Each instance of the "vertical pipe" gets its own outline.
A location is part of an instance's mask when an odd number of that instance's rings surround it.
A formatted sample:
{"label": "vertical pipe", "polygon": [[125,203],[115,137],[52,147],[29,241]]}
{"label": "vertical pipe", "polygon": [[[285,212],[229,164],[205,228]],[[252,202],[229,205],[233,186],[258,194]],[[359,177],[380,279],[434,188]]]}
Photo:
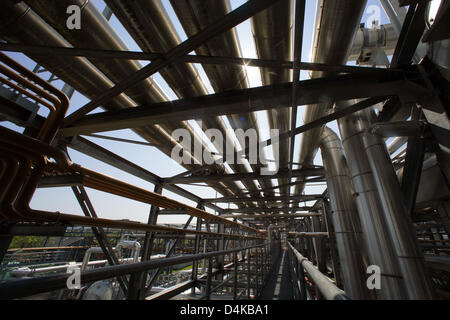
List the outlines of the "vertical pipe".
{"label": "vertical pipe", "polygon": [[[224,272],[223,274],[224,262],[224,256],[218,256],[216,262],[217,260],[217,267],[219,270],[219,272],[216,277],[216,280],[223,280]],[[223,237],[222,237],[217,240],[217,251],[223,251],[225,248],[225,241]],[[224,224],[218,224],[217,227],[217,232],[221,233],[225,233],[225,228]]]}
{"label": "vertical pipe", "polygon": [[[408,299],[432,299],[433,293],[431,282],[427,273],[423,259],[422,253],[417,240],[410,216],[406,207],[402,191],[384,142],[380,136],[373,134],[366,130],[363,136],[363,141],[366,153],[368,157],[370,167],[373,173],[376,187],[379,195],[387,228],[400,269],[406,290]],[[368,123],[375,116],[373,111],[367,110],[363,114],[367,116]]]}
{"label": "vertical pipe", "polygon": [[[383,215],[383,211],[377,191],[372,171],[369,164],[369,160],[365,152],[362,137],[362,129],[369,125],[362,123],[365,118],[361,111],[338,120],[340,133],[354,189],[354,194],[365,242],[370,263],[381,268],[381,286],[380,290],[376,290],[377,297],[381,299],[405,299],[406,297],[404,286],[398,264]],[[348,101],[335,104],[337,109],[345,108],[355,101]]]}
{"label": "vertical pipe", "polygon": [[[193,263],[191,278],[192,280],[197,281],[198,273],[198,262],[196,259]],[[201,240],[200,235],[197,234],[195,237],[194,252],[194,254],[198,254],[200,251],[200,246]],[[196,225],[196,229],[197,231],[201,231],[202,222],[202,218],[197,218]],[[191,295],[195,295],[196,284],[191,289]]]}
{"label": "vertical pipe", "polygon": [[233,293],[233,300],[236,300],[237,298],[237,290],[238,272],[238,262],[237,253],[236,251],[233,255],[234,270],[234,274]]}
{"label": "vertical pipe", "polygon": [[250,262],[251,252],[250,254],[251,249],[248,249],[247,256],[247,296],[250,301],[250,295],[251,281],[251,277],[250,268],[251,260]]}
{"label": "vertical pipe", "polygon": [[343,287],[343,282],[341,272],[336,245],[335,234],[333,225],[331,222],[332,220],[330,215],[331,209],[329,204],[325,200],[323,203],[323,212],[326,219],[327,227],[327,231],[329,235],[329,240],[330,253],[333,267],[333,271],[337,287]]}
{"label": "vertical pipe", "polygon": [[[325,242],[325,238],[321,237],[314,237],[313,240],[314,241],[317,252],[317,264],[318,268],[322,273],[326,273],[326,261]],[[312,222],[313,232],[317,232],[326,231],[322,229],[322,227],[321,222],[319,216],[313,216],[312,218],[311,216]]]}
{"label": "vertical pipe", "polygon": [[[326,126],[322,135],[320,147],[326,175],[327,185],[330,200],[331,212],[329,213],[334,230],[343,278],[345,291],[352,299],[363,299],[367,297],[367,292],[365,288],[365,284],[362,254],[357,241],[358,239],[359,226],[355,226],[354,218],[357,214],[354,202],[351,182],[348,176],[348,169],[341,142],[337,134]],[[330,241],[334,240],[330,236]]]}
{"label": "vertical pipe", "polygon": [[207,278],[205,290],[205,299],[208,300],[210,299],[211,291],[212,273],[213,264],[212,261],[212,257],[208,259],[208,265]]}
{"label": "vertical pipe", "polygon": [[[150,232],[146,232],[145,235],[142,253],[141,260],[142,262],[150,259],[152,252],[154,244],[154,233]],[[140,279],[140,298],[144,300],[146,292],[146,287],[148,272],[143,272]],[[157,206],[152,205],[150,209],[148,220],[148,224],[156,224],[157,221],[158,211],[159,210]],[[158,194],[162,194],[163,188],[161,184],[156,184],[154,187],[154,192]]]}

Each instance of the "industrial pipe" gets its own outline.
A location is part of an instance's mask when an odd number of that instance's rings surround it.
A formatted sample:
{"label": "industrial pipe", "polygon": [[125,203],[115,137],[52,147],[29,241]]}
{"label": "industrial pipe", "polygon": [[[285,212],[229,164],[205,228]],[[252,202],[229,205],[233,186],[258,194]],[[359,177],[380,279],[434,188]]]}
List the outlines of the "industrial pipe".
{"label": "industrial pipe", "polygon": [[[357,197],[358,210],[364,231],[366,246],[369,250],[369,258],[371,263],[377,265],[381,268],[382,284],[386,280],[386,286],[382,286],[379,292],[382,299],[431,299],[433,294],[417,242],[410,218],[407,214],[400,187],[383,139],[370,132],[369,128],[375,122],[376,116],[373,110],[367,109],[338,120],[338,122]],[[357,102],[352,100],[335,104],[338,110]],[[388,278],[384,275],[398,275],[398,279]]]}
{"label": "industrial pipe", "polygon": [[294,248],[290,242],[287,244],[294,254],[300,266],[300,268],[304,268],[313,281],[319,289],[321,294],[328,300],[348,300],[350,299],[343,290],[334,285],[330,279],[319,271],[309,260],[304,257]]}
{"label": "industrial pipe", "polygon": [[353,299],[363,299],[367,297],[365,282],[363,253],[361,241],[361,228],[357,211],[353,196],[354,191],[350,181],[348,169],[341,142],[337,135],[330,128],[325,127],[322,136],[320,147],[326,174],[328,192],[330,199],[331,210],[330,215],[335,235],[339,259],[343,277],[345,291]]}
{"label": "industrial pipe", "polygon": [[[173,257],[149,260],[148,261],[110,266],[85,271],[81,273],[80,279],[82,283],[86,283],[136,273],[144,272],[148,270],[156,269],[162,267],[166,267],[183,263],[201,260],[201,259],[224,255],[264,246],[264,244],[252,246],[223,251],[218,251]],[[0,283],[0,299],[13,299],[50,291],[66,288],[66,281],[70,274],[61,274],[59,275],[52,275],[29,279],[23,279],[15,281]]]}
{"label": "industrial pipe", "polygon": [[[342,65],[346,63],[349,52],[351,48],[354,37],[359,27],[360,23],[367,1],[365,0],[351,0],[331,1],[319,0],[317,4],[316,22],[317,24],[313,43],[312,62]],[[312,164],[318,149],[324,125],[320,127],[312,129],[302,134],[302,141],[299,154],[299,162],[305,165]],[[330,110],[332,105],[328,104],[306,105],[304,116],[304,122],[308,123],[321,117],[326,115]],[[295,188],[294,194],[302,194],[305,184],[298,184]],[[311,78],[319,78],[328,75],[323,72],[311,72]]]}
{"label": "industrial pipe", "polygon": [[[376,188],[380,198],[387,227],[405,284],[407,295],[409,299],[432,299],[433,295],[433,291],[430,279],[424,264],[423,255],[416,237],[416,233],[406,206],[399,182],[393,167],[383,139],[379,136],[370,132],[370,130],[366,130],[362,136],[366,154],[374,177]],[[364,113],[373,119],[374,113],[371,109]]]}
{"label": "industrial pipe", "polygon": [[[72,46],[50,27],[29,7],[23,2],[16,3],[9,0],[0,2],[0,15],[1,19],[0,30],[3,39],[14,43],[41,44],[60,47],[70,47]],[[113,86],[113,82],[109,79],[85,58],[75,57],[65,57],[41,55],[30,55],[30,57],[45,67],[85,96],[92,98],[97,96]],[[158,101],[165,101],[166,97],[156,83],[147,79],[139,84],[137,90],[131,89],[126,92],[132,96],[133,101],[124,93],[112,99],[104,108],[108,110],[116,110],[136,106],[134,100],[143,104]],[[177,144],[165,130],[162,126],[150,126],[134,129],[137,133],[150,142],[158,144],[159,149],[170,156],[173,146]],[[114,36],[115,32],[111,34],[105,33],[106,25],[98,23],[93,10],[87,17],[97,22],[95,30],[102,30],[102,38],[91,38],[83,43],[96,43],[100,46],[105,46],[119,50],[127,50],[119,38]],[[102,71],[107,73],[115,81],[119,81],[128,75],[134,70],[138,71],[140,67],[136,61],[124,61],[118,66],[109,69],[105,67]],[[210,183],[221,194],[231,195],[230,191],[219,183]],[[193,158],[193,155],[189,155],[193,163],[199,163],[198,159]],[[83,36],[84,28],[77,33],[78,38]],[[192,136],[198,138],[195,132],[191,132]],[[95,32],[87,32],[91,35],[95,35]],[[184,166],[188,169],[192,168],[188,165]],[[108,63],[104,61],[103,66]],[[88,3],[88,7],[93,5]]]}

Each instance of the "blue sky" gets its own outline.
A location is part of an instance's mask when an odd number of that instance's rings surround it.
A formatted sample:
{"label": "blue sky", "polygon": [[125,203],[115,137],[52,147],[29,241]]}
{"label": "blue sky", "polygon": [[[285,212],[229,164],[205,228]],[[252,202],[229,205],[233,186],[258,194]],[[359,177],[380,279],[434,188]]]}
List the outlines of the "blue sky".
{"label": "blue sky", "polygon": [[[154,147],[143,146],[88,137],[90,140],[135,163],[163,177],[173,176],[184,171],[182,167]],[[104,218],[121,219],[128,219],[143,222],[147,220],[150,205],[107,194],[96,190],[88,189],[88,193],[99,216]],[[51,188],[49,189],[38,189],[31,203],[32,208],[82,215],[82,213],[70,188]],[[153,191],[152,184],[70,149],[70,155],[73,161],[84,166],[125,181],[134,185]],[[315,22],[316,4],[317,0],[306,0],[306,8],[303,44],[302,61],[310,62],[311,46]],[[236,27],[241,46],[243,57],[256,58],[256,53],[251,28],[250,21],[247,20]],[[141,51],[137,45],[113,15],[110,21],[111,25],[122,38],[130,50]],[[207,198],[216,197],[216,192],[209,187],[180,185],[188,190],[202,197]],[[186,36],[172,9],[168,0],[162,0],[164,6],[172,20],[182,41],[186,40]],[[145,141],[130,130],[120,130],[101,134],[136,140]],[[257,112],[259,125],[262,130],[262,138],[268,139],[268,121],[266,111]],[[88,102],[87,98],[76,92],[72,98],[69,113],[73,112]],[[262,85],[258,68],[247,68],[249,80],[252,87]],[[170,99],[176,99],[175,95],[161,76],[157,74],[152,77],[159,84]],[[158,223],[181,223],[187,220],[186,216],[163,216],[159,218]],[[23,55],[16,53],[7,53],[30,69],[34,67],[35,63]],[[381,10],[381,25],[389,22],[378,0],[368,0],[368,7],[372,5],[378,6]],[[195,65],[210,93],[214,93],[201,66]],[[191,205],[196,204],[168,191],[164,191],[164,195]],[[322,185],[307,187],[306,193],[321,193],[326,187]],[[298,107],[297,127],[303,124],[303,117],[304,107]],[[232,10],[246,2],[245,0],[230,0]],[[104,0],[93,0],[94,5],[101,11],[105,8]],[[297,162],[300,137],[296,137],[294,160]],[[371,13],[366,11],[361,22],[366,22]],[[308,79],[308,73],[302,70],[300,79]],[[320,151],[315,160],[315,164],[321,164]],[[16,130],[21,130],[8,122],[7,126]],[[61,89],[63,82],[57,81],[55,85]],[[194,121],[188,122],[197,129],[200,129]],[[42,72],[41,76],[46,79],[51,75]],[[329,125],[337,132],[336,122]],[[143,66],[149,62],[142,62]],[[102,111],[98,109],[93,112]]]}

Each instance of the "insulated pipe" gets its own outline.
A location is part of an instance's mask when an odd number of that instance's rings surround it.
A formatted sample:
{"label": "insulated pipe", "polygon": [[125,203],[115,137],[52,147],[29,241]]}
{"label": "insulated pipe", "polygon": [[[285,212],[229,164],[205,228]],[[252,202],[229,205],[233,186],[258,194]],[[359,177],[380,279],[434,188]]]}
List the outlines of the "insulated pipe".
{"label": "insulated pipe", "polygon": [[[151,1],[142,1],[134,2],[119,0],[107,0],[106,3],[112,10],[122,24],[136,41],[142,50],[148,52],[167,52],[181,43],[176,30],[162,4],[159,0]],[[184,98],[207,95],[208,93],[198,73],[192,64],[188,64],[182,62],[171,64],[168,68],[163,68],[160,72],[162,76],[168,84],[174,91],[178,98]],[[205,118],[201,120],[202,129],[217,129],[221,132],[223,137],[228,137],[227,127],[220,116],[213,118]],[[248,181],[243,181],[244,186],[255,195],[259,195],[258,189],[253,180]],[[213,142],[219,153],[225,155],[226,151],[222,142],[215,138]],[[238,172],[247,172],[245,166],[240,164],[229,164],[233,171]],[[235,183],[229,182],[227,184],[235,193],[240,191]],[[180,126],[172,121],[170,127],[165,126],[170,131],[175,129]],[[237,153],[237,146],[232,142],[233,148]],[[233,141],[230,135],[229,141]]]}
{"label": "insulated pipe", "polygon": [[367,298],[367,290],[365,285],[364,264],[362,256],[361,244],[357,241],[361,238],[361,229],[357,215],[357,209],[354,202],[353,193],[346,160],[341,142],[338,136],[330,128],[325,127],[322,136],[320,147],[327,180],[327,187],[330,199],[331,210],[329,214],[334,231],[345,291],[353,299],[363,299]]}
{"label": "insulated pipe", "polygon": [[[27,43],[60,47],[72,47],[62,37],[51,28],[30,8],[24,2],[16,3],[8,0],[0,2],[0,32],[3,39],[13,43]],[[34,55],[30,55],[31,58],[51,71],[87,97],[94,97],[111,88],[113,84],[108,78],[91,64],[87,59],[78,57],[66,57]],[[159,126],[139,128],[133,129],[145,139],[158,144],[160,150],[170,156],[172,148],[170,147],[177,143]],[[135,106],[135,102],[123,93],[110,101],[104,108],[110,110],[116,110]],[[151,89],[156,89],[159,94],[159,99],[165,99],[160,90],[155,83],[145,87],[145,80],[140,90],[136,91],[145,93]],[[215,184],[214,187],[222,194],[231,194],[228,190],[222,186]],[[138,70],[140,67],[130,65],[125,70]],[[117,39],[112,43],[113,47],[118,45]],[[192,159],[194,163],[198,163],[197,159]],[[184,166],[189,169],[191,166]],[[141,96],[135,96],[136,99]]]}
{"label": "insulated pipe", "polygon": [[[229,0],[170,0],[171,4],[187,36],[191,37],[218,19],[231,11]],[[216,93],[229,90],[243,89],[248,88],[248,81],[245,69],[241,66],[233,65],[216,65],[204,64],[203,68],[213,88]],[[196,53],[200,55],[213,56],[242,57],[236,31],[233,29],[225,32],[208,41],[196,49]],[[259,135],[258,123],[254,113],[242,113],[238,115],[233,115],[228,117],[230,123],[233,128],[240,128],[245,131],[249,129],[255,129]],[[263,193],[268,196],[273,196],[272,184],[270,180],[260,180],[259,182],[263,189],[271,189]],[[250,164],[254,172],[261,170],[261,164]]]}
{"label": "insulated pipe", "polygon": [[[182,205],[163,197],[91,171],[64,161],[65,157],[63,153],[58,150],[31,138],[27,137],[4,128],[0,128],[2,144],[1,148],[5,147],[9,154],[1,154],[1,158],[14,157],[18,160],[14,164],[18,169],[10,169],[5,172],[17,172],[9,181],[5,181],[5,176],[1,177],[2,186],[6,186],[6,192],[2,192],[1,213],[6,220],[23,221],[59,221],[64,223],[94,226],[103,226],[130,229],[165,232],[176,232],[200,234],[220,234],[190,230],[182,230],[160,226],[95,218],[35,210],[30,209],[29,205],[35,189],[44,171],[44,164],[43,155],[50,155],[56,159],[64,158],[58,163],[67,169],[80,170],[85,174],[103,179],[106,187],[109,184],[116,187],[100,190],[108,191],[131,198],[135,195],[143,194],[135,200],[157,204],[164,207],[178,207]],[[248,227],[210,214],[191,207],[193,215],[207,220],[211,218],[216,221],[222,221],[226,224],[238,226],[255,232],[259,231]],[[134,190],[132,194],[126,192]],[[33,160],[33,167],[30,165]],[[31,144],[34,148],[29,148]],[[155,197],[160,199],[150,199]],[[144,192],[146,195],[143,199]]]}
{"label": "insulated pipe", "polygon": [[[383,215],[383,209],[381,204],[372,172],[369,164],[369,160],[364,151],[361,128],[365,126],[362,124],[360,115],[367,111],[362,111],[350,115],[338,121],[340,133],[355,193],[354,194],[363,232],[365,245],[369,259],[370,264],[380,267],[381,271],[381,289],[376,291],[377,297],[381,299],[406,299],[406,294],[404,284],[402,280],[399,264],[394,251]],[[337,104],[337,109],[344,108],[355,101],[350,101]]]}
{"label": "insulated pipe", "polygon": [[[103,49],[110,49],[122,51],[128,50],[126,46],[107,21],[94,5],[88,1],[84,0],[76,0],[76,4],[81,7],[81,18],[85,27],[78,30],[68,30],[65,26],[65,16],[61,14],[70,5],[75,3],[71,0],[62,0],[55,3],[49,8],[46,1],[37,0],[28,2],[32,9],[43,18],[72,44],[76,47],[86,47],[86,43],[93,47]],[[137,61],[131,60],[97,59],[91,57],[89,60],[110,79],[116,83],[122,79],[139,70],[141,66]],[[133,100],[141,104],[161,102],[167,100],[167,98],[157,84],[150,79],[146,79],[133,88],[125,91]],[[165,122],[148,129],[153,131],[152,136],[153,141],[159,141],[159,145],[165,144],[164,148],[177,143],[170,138],[170,133],[177,128],[183,128],[189,131],[190,135],[196,143],[208,149],[202,142],[200,137],[196,133],[186,122],[176,123],[168,120]],[[186,81],[191,73],[187,70],[186,72],[180,72],[172,77],[178,79],[177,85],[183,83],[196,82],[188,87],[197,88],[195,92],[200,95],[207,94],[197,74],[189,78],[192,80]],[[228,187],[235,192],[240,192],[236,185],[229,182]],[[192,153],[190,156],[194,164],[203,159],[194,159]],[[168,73],[164,71],[160,71],[164,76]],[[168,144],[163,143],[166,138]],[[172,86],[178,94],[176,87]],[[212,182],[211,186],[217,185]],[[170,155],[167,149],[166,154]],[[169,51],[164,49],[162,52]],[[223,189],[219,192],[223,193]]]}
{"label": "insulated pipe", "polygon": [[304,268],[313,281],[320,291],[321,294],[328,300],[349,300],[349,298],[344,291],[340,289],[326,276],[322,273],[307,259],[303,256],[294,248],[290,242],[287,242],[289,247],[294,254],[300,265],[300,268]]}
{"label": "insulated pipe", "polygon": [[[291,61],[293,54],[292,46],[293,38],[293,0],[283,0],[262,11],[251,18],[252,28],[257,54],[260,59],[271,59],[285,61]],[[282,108],[280,109],[273,109],[268,112],[269,118],[269,124],[271,129],[279,129],[280,133],[289,131],[291,123],[291,108]],[[283,68],[260,68],[263,86],[292,81],[292,70]],[[281,139],[279,143],[279,165],[280,169],[286,169],[288,166],[290,150],[289,139]],[[288,178],[278,179],[278,185],[285,185],[279,189],[281,195],[290,195],[290,190]]]}
{"label": "insulated pipe", "polygon": [[85,270],[89,263],[91,255],[95,253],[98,253],[103,254],[103,249],[100,247],[92,247],[87,250],[86,251],[84,255],[80,270],[83,271]]}
{"label": "insulated pipe", "polygon": [[[400,276],[401,284],[396,281],[390,283],[386,294],[402,294],[396,298],[421,299],[432,299],[432,292],[421,254],[410,219],[407,214],[399,184],[384,142],[382,138],[373,134],[368,130],[376,119],[374,110],[363,110],[339,120],[339,125],[344,146],[357,196],[358,209],[364,230],[367,248],[372,248],[369,252],[371,263],[380,266],[382,274],[390,274]],[[337,104],[337,109],[345,108],[357,101],[351,100]],[[398,289],[400,285],[404,288],[402,293]]]}
{"label": "insulated pipe", "polygon": [[119,256],[123,253],[123,249],[131,249],[131,256],[133,260],[131,261],[136,262],[140,261],[139,260],[141,245],[138,241],[121,241],[117,244],[115,249],[119,251],[120,252]]}
{"label": "insulated pipe", "polygon": [[[349,0],[331,1],[319,0],[317,6],[315,39],[313,43],[312,62],[340,65],[345,64],[350,51],[354,37],[359,28],[360,23],[366,4],[367,0]],[[322,132],[324,126],[306,131],[302,135],[302,142],[300,146],[299,161],[301,164],[308,165],[312,164],[319,146]],[[321,117],[326,115],[333,105],[327,104],[306,105],[304,116],[304,122],[308,123]],[[302,194],[305,184],[298,184],[295,188],[294,194]],[[323,72],[311,72],[311,78],[319,78],[328,75]]]}
{"label": "insulated pipe", "polygon": [[[433,299],[433,291],[430,278],[426,270],[422,252],[416,237],[416,232],[413,226],[411,218],[405,204],[404,197],[385,144],[383,138],[373,133],[369,130],[365,130],[362,136],[366,154],[374,177],[375,183],[381,202],[388,232],[399,264],[401,273],[405,284],[408,299]],[[369,129],[364,125],[372,123],[375,118],[375,114],[372,109],[360,114],[367,117],[359,123],[363,124],[360,129]]]}

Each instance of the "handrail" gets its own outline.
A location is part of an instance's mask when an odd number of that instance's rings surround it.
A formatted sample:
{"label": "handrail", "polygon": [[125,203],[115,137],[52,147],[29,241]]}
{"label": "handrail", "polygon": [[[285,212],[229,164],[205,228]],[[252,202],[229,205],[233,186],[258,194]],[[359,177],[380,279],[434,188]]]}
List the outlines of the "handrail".
{"label": "handrail", "polygon": [[303,256],[294,248],[290,242],[287,242],[290,248],[299,262],[300,266],[304,268],[308,274],[317,286],[323,296],[328,300],[350,300],[343,290],[339,289],[336,285],[334,285],[330,279],[319,271],[308,259]]}
{"label": "handrail", "polygon": [[[166,267],[182,263],[200,260],[242,251],[254,248],[263,247],[263,244],[227,250],[218,251],[173,257],[156,259],[133,263],[110,266],[81,272],[80,281],[84,283],[97,281],[119,276],[122,276],[135,273],[143,272],[161,267]],[[66,288],[66,282],[70,274],[61,274],[38,277],[39,278],[23,279],[0,284],[0,299],[13,299],[50,291]]]}

